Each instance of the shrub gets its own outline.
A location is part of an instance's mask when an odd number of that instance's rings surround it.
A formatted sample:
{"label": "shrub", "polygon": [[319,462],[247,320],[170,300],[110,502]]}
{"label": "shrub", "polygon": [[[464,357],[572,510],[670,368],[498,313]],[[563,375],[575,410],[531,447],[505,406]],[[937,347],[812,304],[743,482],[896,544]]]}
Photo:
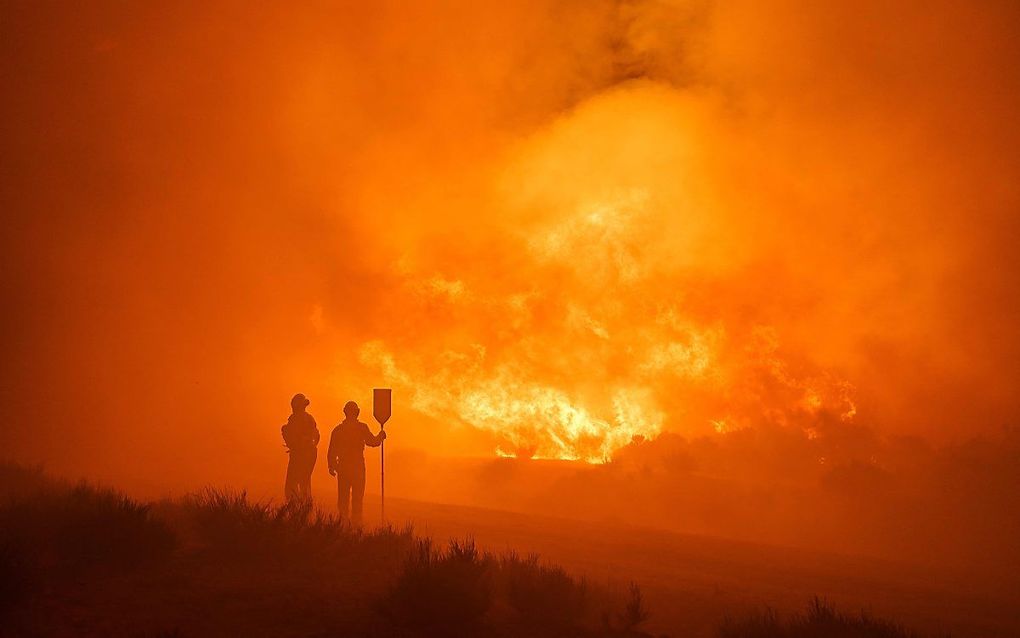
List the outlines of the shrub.
{"label": "shrub", "polygon": [[[542,565],[535,554],[523,558],[512,552],[497,557],[480,551],[472,540],[455,541],[438,551],[429,539],[416,539],[410,526],[398,531],[388,527],[365,532],[315,510],[307,501],[278,504],[250,500],[246,493],[208,490],[176,500],[164,500],[150,507],[115,492],[83,484],[73,487],[46,478],[41,472],[0,466],[21,486],[18,497],[0,501],[0,615],[27,605],[26,622],[34,622],[42,597],[25,597],[33,591],[73,592],[89,600],[93,589],[128,597],[136,595],[158,606],[186,601],[197,613],[267,620],[267,627],[289,627],[294,618],[300,618],[300,631],[326,635],[549,636],[629,635],[646,614],[639,595],[628,604],[612,591],[587,586],[558,567]],[[133,567],[160,557],[175,558],[144,576],[98,570],[65,579],[66,567]],[[109,609],[82,607],[79,622],[101,626]],[[625,610],[614,617],[614,627],[599,628],[597,621],[602,609]],[[238,601],[224,608],[222,600]],[[175,630],[160,635],[181,635]],[[156,611],[164,619],[166,608]]]}
{"label": "shrub", "polygon": [[[382,615],[389,619],[394,627],[414,634],[441,635],[480,635],[498,628],[532,636],[593,635],[584,626],[595,627],[598,614],[585,581],[572,578],[560,567],[540,565],[537,554],[522,558],[514,551],[497,556],[479,552],[472,540],[454,541],[444,550],[436,550],[428,539],[418,541],[381,606]],[[637,623],[626,621],[627,631],[631,631]]]}
{"label": "shrub", "polygon": [[67,487],[44,474],[42,466],[26,466],[11,462],[0,461],[0,504],[4,504],[61,488]]}
{"label": "shrub", "polygon": [[336,557],[358,555],[370,560],[395,555],[397,562],[410,545],[414,533],[410,526],[400,530],[384,527],[368,531],[351,526],[334,516],[324,514],[307,501],[296,500],[277,505],[269,501],[259,502],[249,500],[245,491],[237,493],[210,489],[184,497],[180,518],[190,524],[196,541],[204,552],[219,560],[247,560],[255,556],[260,561],[271,560],[280,565],[302,568],[311,565],[321,565]]}
{"label": "shrub", "polygon": [[561,628],[579,623],[583,618],[587,602],[587,587],[584,581],[575,581],[561,567],[540,565],[538,556],[533,553],[522,559],[516,552],[510,552],[500,557],[498,562],[499,572],[498,582],[508,604],[516,613],[519,621],[526,626]]}
{"label": "shrub", "polygon": [[479,553],[473,540],[452,541],[444,552],[433,549],[431,539],[418,539],[394,585],[382,603],[382,613],[398,627],[432,635],[460,635],[477,629],[491,604],[492,596],[490,567],[493,561],[491,557]]}
{"label": "shrub", "polygon": [[620,627],[626,632],[633,632],[649,618],[650,614],[645,605],[642,593],[639,587],[636,583],[630,583],[628,590],[628,596],[623,611],[619,617]]}
{"label": "shrub", "polygon": [[4,546],[0,548],[0,621],[5,620],[12,611],[24,600],[28,597],[29,581],[27,568],[22,557],[13,547]]}
{"label": "shrub", "polygon": [[763,612],[753,614],[741,619],[727,619],[718,632],[719,638],[918,638],[917,634],[908,631],[896,623],[872,617],[864,612],[855,615],[839,613],[825,601],[816,597],[810,601],[805,614],[796,614],[784,621],[774,610],[767,609]]}
{"label": "shrub", "polygon": [[126,568],[166,557],[176,547],[176,537],[166,524],[150,515],[149,507],[111,490],[97,488],[83,483],[71,489],[40,493],[34,497],[14,501],[0,508],[0,542],[6,543],[24,556],[32,556],[39,561],[56,563],[61,566],[72,568],[103,566]]}

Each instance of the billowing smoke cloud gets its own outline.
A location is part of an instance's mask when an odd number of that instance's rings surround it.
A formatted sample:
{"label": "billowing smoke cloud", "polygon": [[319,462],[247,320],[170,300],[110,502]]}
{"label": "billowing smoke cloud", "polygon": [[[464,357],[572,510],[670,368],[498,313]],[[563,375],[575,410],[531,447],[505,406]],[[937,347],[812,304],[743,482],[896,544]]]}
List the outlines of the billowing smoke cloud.
{"label": "billowing smoke cloud", "polygon": [[372,385],[394,384],[402,441],[452,454],[507,454],[604,460],[636,437],[710,434],[768,425],[790,427],[809,435],[849,423],[940,438],[970,436],[1015,420],[1017,187],[1017,10],[1009,3],[929,3],[863,8],[857,3],[753,2],[535,2],[485,6],[461,2],[412,9],[401,3],[301,10],[279,8],[122,11],[98,5],[53,14],[27,6],[5,8],[4,75],[12,81],[2,123],[12,168],[3,174],[4,207],[13,218],[4,253],[8,353],[4,400],[17,417],[2,438],[11,454],[48,460],[62,469],[152,482],[238,480],[279,462],[278,438],[266,419],[282,420],[290,392],[305,391],[324,426],[348,397],[366,401]]}

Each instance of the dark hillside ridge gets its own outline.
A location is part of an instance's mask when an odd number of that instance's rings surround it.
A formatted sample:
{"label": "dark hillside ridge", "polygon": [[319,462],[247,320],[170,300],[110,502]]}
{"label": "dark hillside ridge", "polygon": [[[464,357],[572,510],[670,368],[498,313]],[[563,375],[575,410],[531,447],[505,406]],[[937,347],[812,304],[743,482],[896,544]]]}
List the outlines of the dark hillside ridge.
{"label": "dark hillside ridge", "polygon": [[[593,584],[539,560],[537,555],[483,552],[469,539],[438,547],[431,539],[416,536],[411,528],[355,529],[313,508],[310,503],[275,504],[250,500],[244,492],[208,490],[178,499],[141,503],[111,489],[54,480],[39,469],[3,463],[0,467],[0,619],[7,635],[60,636],[353,636],[649,636],[642,628],[650,613],[636,583],[623,589]],[[806,616],[781,622],[774,614],[732,621],[719,628],[719,638],[790,636],[848,636],[866,638],[907,638],[914,636],[890,622],[840,615],[816,601]],[[843,633],[804,633],[822,623]]]}

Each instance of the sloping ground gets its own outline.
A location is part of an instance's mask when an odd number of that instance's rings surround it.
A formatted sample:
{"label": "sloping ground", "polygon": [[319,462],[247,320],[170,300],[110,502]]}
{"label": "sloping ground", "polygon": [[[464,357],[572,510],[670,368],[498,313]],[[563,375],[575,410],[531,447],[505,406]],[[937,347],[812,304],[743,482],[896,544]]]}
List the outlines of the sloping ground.
{"label": "sloping ground", "polygon": [[[649,636],[648,629],[677,636],[713,635],[725,638],[912,638],[895,623],[851,613],[844,615],[817,601],[798,617],[748,612],[759,602],[801,608],[814,592],[829,596],[837,584],[848,597],[891,597],[903,609],[909,596],[917,596],[925,608],[959,599],[911,583],[891,585],[858,561],[721,541],[467,508],[391,500],[391,521],[416,520],[423,526],[417,533],[398,526],[355,530],[304,505],[280,506],[248,499],[244,494],[210,490],[147,505],[112,490],[51,480],[37,471],[0,463],[0,634],[42,636],[429,636]],[[568,566],[569,571],[526,555],[533,549]],[[442,543],[443,537],[468,534],[480,541]],[[654,592],[649,598],[629,582],[634,578]],[[441,540],[435,545],[419,535],[423,531]]]}
{"label": "sloping ground", "polygon": [[[483,546],[494,549],[512,547],[522,551],[533,551],[575,573],[588,575],[594,582],[625,582],[631,578],[640,583],[653,613],[646,626],[650,631],[691,636],[711,636],[726,616],[772,607],[784,612],[801,609],[814,596],[822,596],[843,609],[864,610],[895,619],[923,631],[960,637],[1004,637],[1020,635],[1020,587],[1015,583],[986,581],[980,573],[954,573],[903,563],[627,527],[623,525],[575,521],[462,506],[430,504],[400,499],[387,499],[387,517],[394,521],[412,521],[417,528],[437,538],[472,536]],[[366,513],[378,515],[376,502],[369,499]]]}
{"label": "sloping ground", "polygon": [[139,502],[110,489],[49,479],[36,469],[0,464],[0,634],[7,636],[385,636],[576,636],[645,636],[638,628],[646,615],[638,588],[616,593],[572,577],[562,569],[513,552],[486,553],[471,540],[436,544],[405,527],[353,528],[303,502],[280,505],[250,500],[244,493],[209,490],[155,503]]}

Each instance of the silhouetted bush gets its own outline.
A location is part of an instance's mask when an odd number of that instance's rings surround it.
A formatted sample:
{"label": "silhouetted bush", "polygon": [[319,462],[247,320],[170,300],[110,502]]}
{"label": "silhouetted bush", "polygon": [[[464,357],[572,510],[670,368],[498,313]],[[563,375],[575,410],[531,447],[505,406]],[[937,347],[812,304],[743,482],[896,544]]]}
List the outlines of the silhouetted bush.
{"label": "silhouetted bush", "polygon": [[201,550],[211,557],[226,560],[257,558],[261,562],[272,561],[298,568],[356,554],[367,562],[381,556],[395,556],[396,563],[411,546],[414,530],[409,526],[401,530],[385,527],[368,530],[351,526],[331,515],[324,514],[306,501],[292,501],[277,505],[269,501],[259,502],[249,500],[245,492],[232,492],[210,489],[186,496],[181,503],[183,525],[189,528]]}
{"label": "silhouetted bush", "polygon": [[840,613],[832,608],[826,601],[814,597],[810,602],[805,614],[795,614],[785,621],[772,608],[740,619],[727,619],[718,632],[719,638],[918,638],[917,634],[908,631],[896,623],[872,617],[864,612],[854,615]]}
{"label": "silhouetted bush", "polygon": [[[634,636],[647,615],[639,590],[632,585],[629,598],[571,577],[560,567],[541,564],[535,554],[523,558],[514,552],[497,555],[481,552],[472,540],[456,541],[438,550],[429,539],[416,538],[410,526],[398,531],[388,527],[365,530],[314,509],[310,502],[271,503],[250,500],[246,493],[210,489],[153,505],[140,503],[114,491],[81,484],[74,486],[48,478],[41,470],[0,463],[0,552],[0,615],[22,608],[10,618],[29,633],[35,629],[34,591],[62,592],[92,600],[84,593],[96,588],[116,598],[139,596],[157,606],[183,600],[198,614],[235,614],[239,623],[251,615],[288,627],[292,617],[301,617],[303,629],[320,635],[497,636]],[[103,602],[73,623],[86,622],[92,612],[98,627],[110,620]],[[322,590],[342,596],[335,605],[321,600]],[[152,571],[120,571],[148,563]],[[188,629],[174,630],[160,635],[185,635]],[[225,611],[222,600],[236,601]],[[151,636],[151,627],[136,633]]]}
{"label": "silhouetted bush", "polygon": [[125,568],[164,558],[174,549],[177,539],[166,523],[151,516],[149,505],[139,503],[114,491],[82,484],[70,489],[58,489],[11,501],[0,507],[0,542],[13,548],[25,557],[32,556],[35,561],[73,568],[96,566]]}
{"label": "silhouetted bush", "polygon": [[559,566],[542,566],[536,553],[522,559],[515,551],[499,556],[497,581],[499,592],[504,595],[509,606],[516,612],[518,621],[525,626],[561,628],[579,623],[584,617],[587,601],[587,586],[584,580],[574,580]]}
{"label": "silhouetted bush", "polygon": [[[601,596],[591,596],[586,581],[570,577],[561,567],[541,565],[536,554],[521,558],[515,551],[499,555],[479,552],[472,540],[454,541],[444,550],[436,550],[428,539],[418,541],[380,607],[383,614],[396,628],[410,635],[507,635],[555,636],[634,635],[633,630],[646,616],[638,593],[638,608],[632,608],[607,591],[600,591]],[[599,623],[599,619],[614,616],[607,609],[621,610],[621,602],[627,618],[619,623]]]}
{"label": "silhouetted bush", "polygon": [[418,539],[394,585],[382,604],[383,614],[399,627],[433,635],[460,635],[478,628],[492,601],[491,567],[494,561],[490,556],[480,554],[472,539],[463,542],[451,541],[447,550],[435,550],[430,539]]}
{"label": "silhouetted bush", "polygon": [[[275,503],[250,501],[246,493],[209,490],[149,506],[107,489],[50,480],[41,470],[0,463],[0,538],[0,617],[32,636],[40,610],[41,592],[83,596],[98,607],[75,610],[87,616],[57,627],[71,636],[92,612],[96,628],[110,619],[104,598],[125,599],[138,596],[157,606],[185,604],[197,615],[212,614],[227,626],[263,619],[288,635],[473,636],[638,637],[649,615],[641,590],[632,583],[626,592],[589,585],[556,566],[541,564],[536,555],[482,553],[472,540],[456,541],[438,550],[429,539],[416,538],[411,528],[362,530],[316,510],[308,502]],[[773,610],[727,621],[718,631],[719,638],[914,638],[899,625],[863,614],[845,615],[816,598],[804,613],[781,619]],[[63,573],[80,574],[75,568],[91,568],[85,577],[62,578]],[[149,562],[151,571],[119,571]],[[141,617],[137,635],[152,635]],[[94,588],[102,592],[100,598],[86,596]],[[161,635],[186,635],[185,628]],[[153,613],[167,617],[167,607]]]}
{"label": "silhouetted bush", "polygon": [[276,554],[283,549],[281,545],[292,545],[295,541],[294,534],[303,532],[308,522],[311,507],[303,503],[278,507],[269,502],[251,502],[244,491],[236,493],[209,489],[199,493],[187,495],[182,501],[189,520],[193,523],[198,541],[202,548],[224,557],[248,555],[258,553]]}
{"label": "silhouetted bush", "polygon": [[15,549],[9,546],[1,546],[0,551],[0,621],[4,620],[12,611],[28,597],[30,584],[27,566],[22,557]]}
{"label": "silhouetted bush", "polygon": [[628,590],[628,596],[623,611],[618,617],[620,628],[626,632],[635,632],[639,626],[649,619],[650,614],[644,602],[643,596],[639,586],[635,583],[630,583]]}
{"label": "silhouetted bush", "polygon": [[45,474],[41,465],[27,466],[7,461],[0,461],[0,505],[58,489],[67,489],[67,485],[57,481]]}

